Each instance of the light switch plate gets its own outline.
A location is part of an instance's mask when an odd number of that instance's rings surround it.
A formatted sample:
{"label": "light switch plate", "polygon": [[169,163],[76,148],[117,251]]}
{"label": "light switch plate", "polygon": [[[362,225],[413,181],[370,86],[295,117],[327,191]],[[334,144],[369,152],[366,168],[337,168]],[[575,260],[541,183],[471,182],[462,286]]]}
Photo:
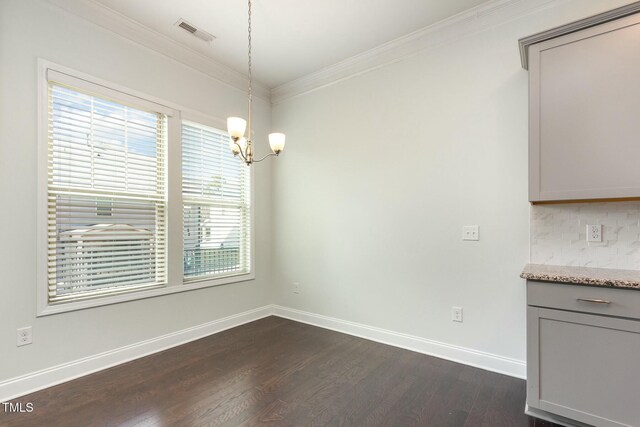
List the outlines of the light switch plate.
{"label": "light switch plate", "polygon": [[453,308],[452,306],[452,321],[457,322],[463,322],[463,311],[462,307],[458,307],[454,306]]}
{"label": "light switch plate", "polygon": [[462,231],[462,239],[466,241],[478,241],[479,239],[479,226],[475,225],[470,225],[468,226],[463,226]]}

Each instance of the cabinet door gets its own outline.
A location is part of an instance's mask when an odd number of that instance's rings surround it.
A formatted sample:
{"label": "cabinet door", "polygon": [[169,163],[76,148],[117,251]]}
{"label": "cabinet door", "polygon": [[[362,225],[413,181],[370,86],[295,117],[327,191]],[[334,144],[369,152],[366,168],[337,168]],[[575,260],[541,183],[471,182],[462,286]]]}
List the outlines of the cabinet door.
{"label": "cabinet door", "polygon": [[640,426],[640,321],[541,308],[528,306],[528,379],[527,402],[529,406],[572,419],[597,426]]}
{"label": "cabinet door", "polygon": [[640,170],[638,163],[640,150],[640,14],[634,15],[531,46],[530,52],[530,201],[574,200],[587,199],[640,197]]}

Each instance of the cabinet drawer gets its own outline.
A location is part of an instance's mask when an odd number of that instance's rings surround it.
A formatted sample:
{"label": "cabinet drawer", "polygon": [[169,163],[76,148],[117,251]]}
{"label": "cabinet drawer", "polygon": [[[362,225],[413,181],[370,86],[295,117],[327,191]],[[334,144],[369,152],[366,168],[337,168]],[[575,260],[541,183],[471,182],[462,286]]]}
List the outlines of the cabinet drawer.
{"label": "cabinet drawer", "polygon": [[626,289],[562,284],[547,282],[527,281],[527,304],[531,306],[544,307],[581,312],[638,319],[640,319],[640,291]]}

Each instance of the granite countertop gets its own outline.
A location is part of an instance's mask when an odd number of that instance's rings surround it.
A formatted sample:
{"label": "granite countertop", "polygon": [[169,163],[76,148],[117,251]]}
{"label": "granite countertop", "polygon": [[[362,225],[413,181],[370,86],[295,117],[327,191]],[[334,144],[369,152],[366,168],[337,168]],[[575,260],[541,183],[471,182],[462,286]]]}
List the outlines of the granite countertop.
{"label": "granite countertop", "polygon": [[628,270],[601,268],[532,264],[527,264],[519,277],[530,280],[593,286],[599,286],[640,290],[640,270]]}

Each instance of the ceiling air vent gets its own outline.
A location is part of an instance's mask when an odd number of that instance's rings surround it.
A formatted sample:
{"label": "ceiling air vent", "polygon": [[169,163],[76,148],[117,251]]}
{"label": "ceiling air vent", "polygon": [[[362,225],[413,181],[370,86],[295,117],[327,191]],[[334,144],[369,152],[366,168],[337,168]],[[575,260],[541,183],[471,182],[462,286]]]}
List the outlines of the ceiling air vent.
{"label": "ceiling air vent", "polygon": [[203,30],[199,29],[181,18],[174,24],[183,29],[198,38],[206,42],[210,42],[216,38],[209,33]]}

